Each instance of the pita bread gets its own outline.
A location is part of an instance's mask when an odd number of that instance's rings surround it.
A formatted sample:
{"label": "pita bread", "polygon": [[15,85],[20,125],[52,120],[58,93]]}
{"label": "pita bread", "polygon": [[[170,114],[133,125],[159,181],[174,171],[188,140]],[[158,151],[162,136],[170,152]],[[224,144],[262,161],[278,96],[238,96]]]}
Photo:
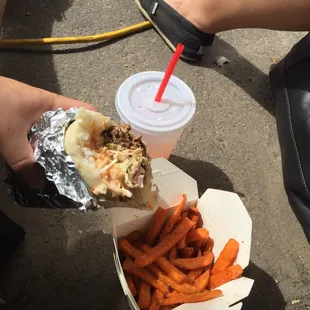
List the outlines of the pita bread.
{"label": "pita bread", "polygon": [[107,117],[99,113],[80,108],[76,114],[75,121],[67,128],[65,136],[65,151],[72,159],[82,177],[92,193],[97,196],[101,200],[117,200],[134,202],[135,206],[141,207],[147,202],[153,203],[157,196],[152,190],[152,174],[150,162],[146,147],[142,141],[134,136],[130,131],[130,127],[118,126]]}

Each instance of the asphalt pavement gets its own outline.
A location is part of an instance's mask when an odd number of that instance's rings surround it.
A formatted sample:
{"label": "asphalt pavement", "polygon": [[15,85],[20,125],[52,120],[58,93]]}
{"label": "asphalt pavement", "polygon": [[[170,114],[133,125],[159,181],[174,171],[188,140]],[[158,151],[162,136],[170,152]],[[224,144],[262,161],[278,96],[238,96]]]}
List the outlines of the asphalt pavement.
{"label": "asphalt pavement", "polygon": [[[253,290],[244,306],[244,310],[310,310],[310,263],[309,246],[287,200],[282,181],[281,159],[276,130],[273,103],[268,78],[269,67],[275,59],[283,57],[304,34],[261,30],[244,30],[227,31],[218,35],[208,57],[198,64],[179,63],[175,74],[191,87],[197,99],[197,112],[194,120],[184,133],[170,160],[198,181],[200,194],[210,187],[236,192],[241,196],[253,220],[253,236],[251,262],[245,273],[256,281]],[[76,211],[69,211],[23,208],[15,205],[8,197],[5,185],[0,183],[1,209],[24,228],[27,233],[25,241],[14,257],[0,281],[0,296],[7,303],[0,308],[13,310],[22,309],[68,310],[129,309],[117,277],[112,256],[111,219],[105,210],[83,214]],[[164,71],[171,57],[171,52],[154,30],[148,30],[115,41],[91,45],[59,46],[32,49],[30,53],[15,51],[0,51],[0,74],[45,89],[94,104],[102,112],[117,120],[114,99],[117,88],[127,77],[138,72],[152,70]],[[106,32],[144,21],[132,0],[54,0],[31,0],[27,1],[9,0],[4,22],[3,38],[19,38],[84,35]],[[228,62],[221,67],[213,62],[218,56],[225,56]]]}

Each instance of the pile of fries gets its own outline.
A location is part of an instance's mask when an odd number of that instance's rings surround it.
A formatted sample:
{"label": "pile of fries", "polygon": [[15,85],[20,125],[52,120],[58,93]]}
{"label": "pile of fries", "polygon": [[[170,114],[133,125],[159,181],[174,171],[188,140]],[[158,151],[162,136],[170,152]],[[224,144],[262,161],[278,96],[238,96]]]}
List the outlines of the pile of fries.
{"label": "pile of fries", "polygon": [[128,285],[132,294],[136,299],[140,309],[159,310],[165,310],[172,309],[184,303],[190,303],[201,302],[216,298],[222,295],[222,291],[215,288],[241,276],[243,272],[241,266],[235,263],[239,249],[239,243],[233,239],[229,240],[215,262],[213,251],[214,241],[210,238],[208,230],[202,227],[202,219],[198,209],[190,206],[186,211],[184,208],[187,198],[184,194],[181,203],[176,206],[171,216],[166,220],[168,210],[159,207],[155,213],[145,235],[138,231],[134,231],[124,238],[119,240],[119,247],[124,256],[123,267]]}

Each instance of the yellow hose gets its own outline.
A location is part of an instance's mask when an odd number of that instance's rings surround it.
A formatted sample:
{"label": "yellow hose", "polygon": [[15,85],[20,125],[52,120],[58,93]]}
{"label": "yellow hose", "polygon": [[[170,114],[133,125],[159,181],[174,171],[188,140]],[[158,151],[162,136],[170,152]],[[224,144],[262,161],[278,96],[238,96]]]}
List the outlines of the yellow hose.
{"label": "yellow hose", "polygon": [[113,39],[127,35],[145,29],[149,28],[152,26],[150,22],[146,21],[141,23],[140,23],[124,28],[118,30],[105,33],[87,36],[68,37],[58,38],[49,38],[27,39],[0,39],[0,47],[33,46],[45,45],[58,44],[69,44],[86,43],[99,42],[107,40]]}

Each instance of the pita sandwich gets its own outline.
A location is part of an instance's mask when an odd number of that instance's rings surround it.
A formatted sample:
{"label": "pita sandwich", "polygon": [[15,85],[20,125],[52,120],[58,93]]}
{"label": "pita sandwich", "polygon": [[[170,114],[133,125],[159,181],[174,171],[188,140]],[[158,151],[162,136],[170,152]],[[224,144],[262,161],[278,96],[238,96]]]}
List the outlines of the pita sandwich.
{"label": "pita sandwich", "polygon": [[110,118],[96,112],[80,108],[76,114],[75,121],[67,128],[65,136],[65,151],[71,157],[77,168],[80,174],[92,193],[100,199],[105,200],[111,200],[125,202],[132,201],[140,206],[147,203],[154,203],[155,196],[152,190],[152,173],[150,159],[148,155],[146,146],[140,137],[136,137],[131,131],[130,125],[116,125]]}

